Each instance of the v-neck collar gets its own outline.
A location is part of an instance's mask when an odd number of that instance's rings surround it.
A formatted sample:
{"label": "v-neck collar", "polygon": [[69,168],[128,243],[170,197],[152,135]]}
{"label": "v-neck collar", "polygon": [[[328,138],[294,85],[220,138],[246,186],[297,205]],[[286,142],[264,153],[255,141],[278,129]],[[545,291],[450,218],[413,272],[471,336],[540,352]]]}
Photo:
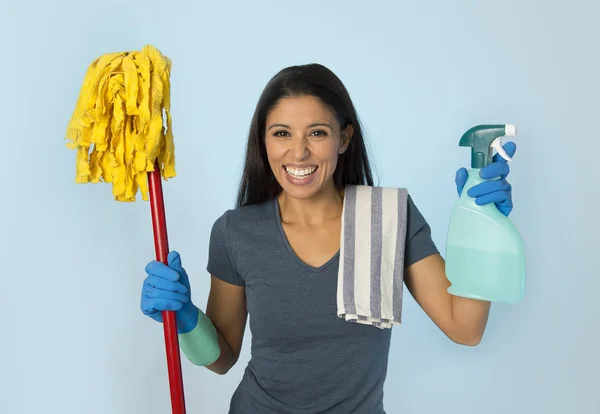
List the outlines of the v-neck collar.
{"label": "v-neck collar", "polygon": [[283,242],[286,247],[288,251],[293,257],[295,261],[303,267],[307,269],[315,272],[319,272],[324,270],[328,267],[338,259],[340,254],[340,249],[326,262],[322,265],[318,267],[313,266],[308,264],[301,259],[295,252],[292,248],[287,236],[283,227],[279,205],[278,198],[274,196],[273,203],[273,207],[275,211],[275,218],[278,229]]}

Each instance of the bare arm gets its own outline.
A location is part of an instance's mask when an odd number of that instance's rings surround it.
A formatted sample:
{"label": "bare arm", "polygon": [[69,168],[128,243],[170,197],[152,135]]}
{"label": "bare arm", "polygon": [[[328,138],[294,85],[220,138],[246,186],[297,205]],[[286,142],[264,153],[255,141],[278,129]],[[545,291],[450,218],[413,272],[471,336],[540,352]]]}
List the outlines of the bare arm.
{"label": "bare arm", "polygon": [[206,367],[210,370],[218,374],[222,375],[226,373],[234,366],[238,359],[240,354],[247,318],[246,301],[244,287],[230,284],[223,281],[211,275],[211,287],[206,310],[206,314],[211,320],[217,331],[221,352],[219,358],[212,364]]}
{"label": "bare arm", "polygon": [[409,291],[419,305],[448,338],[457,343],[472,346],[479,344],[486,328],[490,307],[490,302],[464,298],[452,295],[446,291],[450,284],[445,274],[445,261],[438,253],[427,257],[406,268],[405,282]]}

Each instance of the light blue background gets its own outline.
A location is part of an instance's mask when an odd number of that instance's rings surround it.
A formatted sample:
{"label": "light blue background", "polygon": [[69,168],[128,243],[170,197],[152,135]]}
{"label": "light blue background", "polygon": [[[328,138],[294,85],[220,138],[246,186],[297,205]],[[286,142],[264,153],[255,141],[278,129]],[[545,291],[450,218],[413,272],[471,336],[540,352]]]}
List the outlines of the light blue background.
{"label": "light blue background", "polygon": [[[82,1],[1,3],[2,151],[1,270],[0,413],[125,414],[170,412],[162,327],[140,313],[138,301],[146,263],[155,255],[147,203],[121,204],[112,200],[109,185],[75,185],[74,180],[75,153],[65,148],[63,137],[88,65],[101,54],[153,45],[173,59],[172,88],[178,177],[164,185],[171,247],[179,250],[191,275],[194,301],[204,307],[210,282],[205,270],[209,231],[215,218],[233,205],[250,118],[259,95],[267,80],[284,66],[315,61],[331,67],[347,85],[364,124],[382,186],[407,186],[431,225],[436,243],[443,250],[450,211],[456,197],[453,179],[457,167],[468,166],[469,150],[456,146],[461,134],[476,123],[518,123],[517,151],[511,173],[515,206],[511,218],[521,231],[527,245],[528,273],[526,296],[519,305],[493,305],[487,332],[479,348],[460,347],[447,340],[407,294],[403,325],[394,330],[385,399],[388,413],[600,414],[597,373],[600,369],[598,234],[600,115],[600,7],[597,1],[544,1],[537,0],[372,2],[260,1],[246,2]],[[249,355],[249,333],[238,365],[227,376],[218,376],[183,360],[188,413],[224,414]]]}

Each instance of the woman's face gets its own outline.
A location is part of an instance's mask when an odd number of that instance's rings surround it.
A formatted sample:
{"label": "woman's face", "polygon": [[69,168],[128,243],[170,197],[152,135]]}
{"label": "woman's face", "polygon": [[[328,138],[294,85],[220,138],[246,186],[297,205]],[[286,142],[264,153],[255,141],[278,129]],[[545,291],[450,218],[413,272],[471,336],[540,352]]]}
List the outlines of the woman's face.
{"label": "woman's face", "polygon": [[339,155],[346,149],[353,132],[351,126],[342,131],[333,113],[319,99],[309,96],[281,99],[268,115],[266,120],[265,141],[267,154],[270,166],[277,180],[285,192],[291,197],[303,199],[309,198],[325,190],[329,191],[334,190],[333,175],[337,165]]}

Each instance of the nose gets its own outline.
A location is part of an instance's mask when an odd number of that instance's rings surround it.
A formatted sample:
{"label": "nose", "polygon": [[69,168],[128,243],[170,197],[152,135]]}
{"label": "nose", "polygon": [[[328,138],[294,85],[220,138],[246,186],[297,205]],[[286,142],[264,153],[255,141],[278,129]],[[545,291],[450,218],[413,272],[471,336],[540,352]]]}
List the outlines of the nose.
{"label": "nose", "polygon": [[295,140],[293,148],[293,157],[297,160],[301,160],[307,157],[308,155],[308,149],[306,140],[302,138]]}

